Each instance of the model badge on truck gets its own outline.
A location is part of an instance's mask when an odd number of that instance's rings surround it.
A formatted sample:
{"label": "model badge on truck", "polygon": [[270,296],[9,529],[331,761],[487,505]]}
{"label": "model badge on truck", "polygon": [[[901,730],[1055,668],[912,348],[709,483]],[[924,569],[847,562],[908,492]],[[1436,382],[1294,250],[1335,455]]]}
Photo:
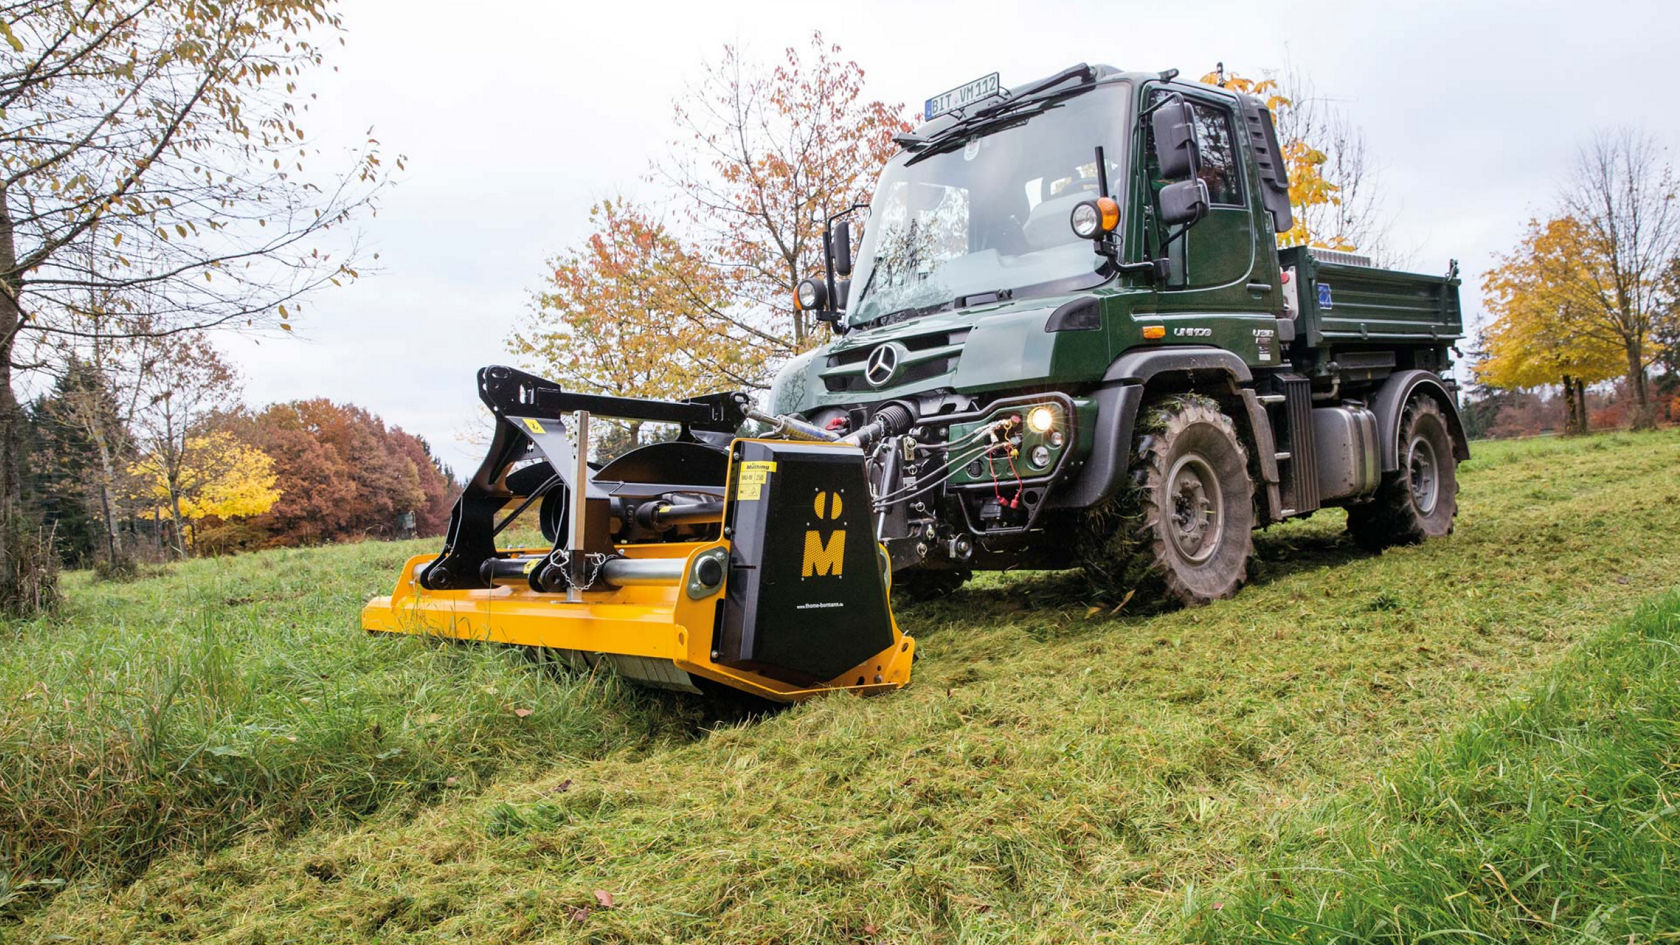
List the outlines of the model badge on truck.
{"label": "model badge on truck", "polygon": [[1204,327],[1179,327],[1174,329],[1175,336],[1188,337],[1211,337],[1213,334],[1213,329]]}
{"label": "model badge on truck", "polygon": [[883,387],[892,381],[897,374],[900,360],[899,347],[896,343],[888,343],[880,346],[871,353],[866,363],[864,376],[866,381],[873,387]]}

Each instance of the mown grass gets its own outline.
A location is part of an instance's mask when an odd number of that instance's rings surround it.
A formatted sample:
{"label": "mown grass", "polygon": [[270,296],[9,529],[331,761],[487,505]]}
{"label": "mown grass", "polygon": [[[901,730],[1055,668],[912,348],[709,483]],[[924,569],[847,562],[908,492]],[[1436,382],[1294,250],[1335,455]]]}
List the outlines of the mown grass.
{"label": "mown grass", "polygon": [[[24,678],[59,633],[79,660],[91,646],[131,647],[133,672],[167,663],[110,625],[159,605],[218,626],[237,610],[225,597],[274,595],[277,612],[294,606],[292,632],[258,617],[234,649],[266,654],[245,678],[267,699],[295,699],[288,661],[358,659],[339,687],[368,714],[401,722],[422,685],[473,696],[460,677],[518,690],[534,714],[517,721],[502,695],[444,709],[452,723],[415,741],[448,743],[456,726],[510,726],[452,749],[486,769],[452,790],[400,790],[347,816],[323,800],[313,826],[230,815],[220,833],[174,842],[131,884],[93,870],[3,932],[20,941],[424,941],[470,937],[496,941],[965,942],[1130,941],[1178,934],[1216,894],[1244,903],[1243,885],[1283,852],[1320,854],[1300,839],[1337,798],[1368,798],[1386,770],[1547,672],[1560,656],[1680,574],[1680,435],[1660,434],[1481,445],[1465,473],[1459,533],[1451,539],[1371,557],[1355,551],[1334,512],[1263,535],[1256,582],[1232,602],[1153,617],[1091,612],[1076,576],[1008,575],[985,578],[949,601],[901,612],[922,653],[911,689],[875,699],[831,698],[689,739],[683,704],[596,683],[559,683],[479,651],[364,639],[349,630],[359,598],[386,586],[403,550],[335,549],[240,560],[238,591],[195,592],[221,573],[206,563],[136,589],[77,588],[67,626],[25,627],[0,679]],[[40,720],[63,726],[99,674],[53,673],[63,691]],[[551,717],[601,721],[581,742]],[[1344,819],[1322,815],[1326,836],[1344,837]],[[502,739],[522,747],[495,772]],[[80,611],[88,599],[109,599],[107,612]]]}
{"label": "mown grass", "polygon": [[1680,939],[1680,678],[1680,594],[1670,594],[1622,625],[1583,645],[1530,692],[1495,708],[1373,785],[1308,816],[1248,882],[1189,904],[1195,912],[1185,936],[1201,942],[1401,943],[1406,942],[1659,942]]}

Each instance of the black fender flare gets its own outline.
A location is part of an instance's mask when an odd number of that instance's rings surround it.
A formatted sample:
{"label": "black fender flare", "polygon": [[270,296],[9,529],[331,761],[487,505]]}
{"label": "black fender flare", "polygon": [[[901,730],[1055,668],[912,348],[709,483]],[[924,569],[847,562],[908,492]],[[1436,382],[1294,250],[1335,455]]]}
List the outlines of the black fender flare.
{"label": "black fender flare", "polygon": [[1170,372],[1191,374],[1213,372],[1225,372],[1239,385],[1252,383],[1252,374],[1247,364],[1238,356],[1227,350],[1210,346],[1197,345],[1162,347],[1128,351],[1113,362],[1101,379],[1104,384],[1127,383],[1146,385],[1157,375]]}
{"label": "black fender flare", "polygon": [[1447,419],[1455,459],[1462,463],[1470,458],[1468,443],[1454,396],[1444,381],[1434,372],[1418,369],[1397,372],[1384,381],[1372,398],[1371,407],[1377,418],[1379,437],[1379,455],[1382,472],[1389,473],[1399,469],[1399,427],[1406,404],[1416,395],[1428,396],[1437,401]]}
{"label": "black fender flare", "polygon": [[[1083,509],[1097,505],[1111,497],[1122,483],[1130,461],[1131,442],[1147,385],[1159,375],[1223,375],[1239,392],[1252,383],[1252,373],[1245,362],[1229,350],[1200,345],[1153,348],[1128,351],[1111,363],[1094,395],[1098,407],[1091,450],[1080,469],[1065,486],[1054,493],[1049,503],[1052,508]],[[1242,397],[1251,412],[1259,407],[1252,396]],[[1264,431],[1269,444],[1269,426],[1254,430],[1257,437]],[[1268,480],[1276,482],[1274,459]],[[1255,417],[1248,417],[1251,427]]]}

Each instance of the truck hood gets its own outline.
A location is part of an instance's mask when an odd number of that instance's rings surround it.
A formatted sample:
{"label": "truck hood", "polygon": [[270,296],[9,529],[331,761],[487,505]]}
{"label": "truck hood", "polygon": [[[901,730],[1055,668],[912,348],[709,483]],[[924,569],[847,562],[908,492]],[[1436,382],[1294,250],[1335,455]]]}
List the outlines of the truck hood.
{"label": "truck hood", "polygon": [[1043,330],[1047,317],[1067,296],[995,303],[949,312],[936,313],[893,324],[854,330],[845,336],[789,361],[772,385],[770,403],[777,413],[807,413],[822,406],[858,404],[939,390],[971,391],[1033,383],[1049,375],[1056,338]]}

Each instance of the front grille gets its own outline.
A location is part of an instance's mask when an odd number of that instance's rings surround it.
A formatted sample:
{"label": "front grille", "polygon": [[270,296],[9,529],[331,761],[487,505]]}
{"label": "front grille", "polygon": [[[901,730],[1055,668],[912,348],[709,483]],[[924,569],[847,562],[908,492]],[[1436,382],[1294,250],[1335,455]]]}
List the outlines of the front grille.
{"label": "front grille", "polygon": [[[905,361],[890,386],[894,387],[926,380],[955,371],[960,357],[961,347],[971,329],[964,328],[893,339],[882,344],[897,342],[906,352]],[[865,379],[863,371],[870,357],[881,345],[865,345],[831,354],[826,358],[822,376],[826,389],[830,392],[868,391],[875,389]]]}

